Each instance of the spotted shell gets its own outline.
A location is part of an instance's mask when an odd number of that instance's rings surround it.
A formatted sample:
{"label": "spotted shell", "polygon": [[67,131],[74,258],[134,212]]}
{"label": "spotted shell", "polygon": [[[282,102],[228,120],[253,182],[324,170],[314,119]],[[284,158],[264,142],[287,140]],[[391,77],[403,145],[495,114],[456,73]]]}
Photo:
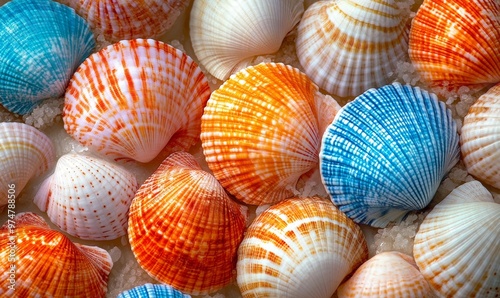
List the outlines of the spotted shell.
{"label": "spotted shell", "polygon": [[190,36],[194,51],[201,64],[214,76],[221,80],[225,80],[233,73],[252,64],[253,59],[259,55],[271,54],[278,51],[284,38],[295,26],[299,22],[304,10],[303,0],[281,0],[273,1],[263,0],[249,1],[215,0],[209,1],[195,0],[190,15]]}
{"label": "spotted shell", "polygon": [[71,9],[66,6],[50,0],[12,0],[0,7],[0,71],[0,103],[11,112],[22,114],[26,114],[30,112],[45,99],[63,96],[67,85],[74,71],[94,49],[95,43],[88,24]]}
{"label": "spotted shell", "polygon": [[497,51],[500,47],[500,2],[496,0],[424,0],[412,22],[409,38],[409,55],[413,64],[423,80],[434,87],[445,87],[452,90],[465,86],[479,89],[485,85],[500,82],[500,56]]}
{"label": "spotted shell", "polygon": [[297,69],[283,64],[262,63],[244,69],[235,74],[218,89],[212,93],[202,116],[201,139],[203,150],[208,166],[223,186],[238,199],[246,203],[255,205],[273,203],[294,195],[298,192],[296,186],[301,177],[311,171],[317,169],[319,148],[322,134],[327,125],[331,122],[340,106],[334,99],[319,92],[318,87]]}
{"label": "spotted shell", "polygon": [[184,294],[181,292],[168,285],[162,284],[153,284],[149,283],[131,289],[123,292],[118,295],[117,298],[189,298],[192,296]]}
{"label": "spotted shell", "polygon": [[278,203],[261,213],[250,225],[238,250],[237,275],[237,282],[243,297],[331,297],[342,280],[368,259],[368,251],[364,236],[360,228],[340,211],[327,199],[316,197],[291,198]]}
{"label": "spotted shell", "polygon": [[462,158],[468,172],[481,181],[500,189],[500,91],[500,82],[478,98],[478,99],[470,108],[467,115],[465,116],[460,138]]}
{"label": "spotted shell", "polygon": [[459,153],[457,127],[449,109],[435,95],[419,88],[395,83],[376,89],[370,89],[343,107],[324,134],[320,154],[320,168],[322,179],[335,205],[356,222],[384,228],[390,221],[399,221],[412,210],[418,210],[427,206],[432,199],[444,176],[459,161]]}
{"label": "spotted shell", "polygon": [[307,8],[299,24],[296,44],[297,56],[307,75],[321,88],[332,94],[339,96],[357,96],[370,88],[380,87],[391,82],[397,67],[397,63],[407,58],[409,26],[409,9],[402,6],[403,2],[392,0],[337,0],[333,1],[317,1]]}
{"label": "spotted shell", "polygon": [[[0,267],[5,269],[0,274],[0,297],[106,297],[108,276],[112,267],[111,256],[102,248],[74,243],[61,233],[51,229],[42,217],[30,212],[17,214],[14,218],[8,220],[0,229]],[[14,280],[10,282],[11,274],[15,274]],[[13,269],[14,265],[14,273],[8,272]],[[8,287],[13,283],[14,287]]]}
{"label": "spotted shell", "polygon": [[210,92],[207,80],[195,62],[181,51],[159,41],[139,39],[118,42],[90,56],[78,69],[71,80],[66,93],[63,114],[64,127],[70,135],[84,145],[95,151],[116,159],[132,159],[142,162],[148,162],[155,158],[164,148],[168,151],[186,150],[199,140],[201,115]]}
{"label": "spotted shell", "polygon": [[214,292],[231,283],[235,279],[236,251],[242,239],[246,223],[246,214],[243,207],[232,201],[222,187],[212,175],[201,169],[193,156],[185,152],[176,152],[169,156],[138,190],[130,208],[128,234],[132,250],[140,266],[151,276],[160,282],[168,284],[179,290],[192,295],[199,295]]}
{"label": "spotted shell", "polygon": [[78,238],[90,240],[110,240],[126,235],[127,231],[128,210],[135,193],[139,186],[134,175],[123,168],[101,159],[74,153],[69,153],[59,158],[54,173],[43,182],[35,196],[34,201],[41,211],[46,212],[52,222],[56,224],[60,229]]}
{"label": "spotted shell", "polygon": [[454,190],[428,214],[422,223],[415,237],[413,252],[417,264],[426,279],[434,289],[439,297],[500,297],[500,204],[494,202],[491,194],[477,181],[471,181],[460,186]]}

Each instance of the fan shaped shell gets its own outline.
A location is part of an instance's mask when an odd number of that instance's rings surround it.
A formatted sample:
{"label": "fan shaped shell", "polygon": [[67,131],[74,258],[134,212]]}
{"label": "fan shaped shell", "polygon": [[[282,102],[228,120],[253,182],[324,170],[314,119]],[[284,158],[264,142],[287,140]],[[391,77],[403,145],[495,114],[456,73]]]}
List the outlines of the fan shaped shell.
{"label": "fan shaped shell", "polygon": [[194,51],[201,64],[214,76],[219,79],[225,80],[233,73],[250,65],[255,56],[274,53],[278,51],[284,38],[295,26],[299,22],[304,10],[303,0],[285,0],[269,1],[265,0],[247,1],[217,0],[213,1],[195,0],[190,14],[190,36]]}
{"label": "fan shaped shell", "polygon": [[44,99],[63,96],[67,85],[76,68],[92,53],[95,45],[93,35],[87,23],[70,8],[57,2],[46,0],[33,1],[29,0],[13,0],[0,7],[0,71],[0,103],[11,112],[22,114],[30,113]]}
{"label": "fan shaped shell", "polygon": [[70,153],[59,158],[54,173],[45,180],[34,197],[34,201],[41,211],[47,212],[50,220],[62,230],[81,239],[96,240],[108,240],[120,237],[127,233],[128,210],[138,186],[135,176],[125,169],[104,160],[87,156]]}
{"label": "fan shaped shell", "polygon": [[340,107],[334,99],[319,92],[317,87],[299,70],[283,64],[262,63],[244,69],[235,74],[211,95],[202,117],[201,139],[208,166],[223,186],[238,199],[246,203],[257,205],[275,202],[297,194],[296,185],[301,176],[317,168],[319,148],[323,131],[332,120]]}
{"label": "fan shaped shell", "polygon": [[138,190],[130,208],[128,234],[132,250],[140,266],[151,276],[160,282],[168,284],[186,293],[196,295],[214,292],[229,284],[235,278],[236,252],[242,239],[246,223],[244,208],[231,200],[222,187],[212,175],[200,168],[193,156],[185,152],[176,152],[169,156]]}
{"label": "fan shaped shell", "polygon": [[319,1],[312,4],[304,13],[298,27],[298,34],[296,42],[297,56],[307,75],[320,87],[330,93],[340,96],[356,96],[370,88],[375,88],[390,83],[398,63],[407,59],[409,24],[409,9],[405,10],[398,1],[392,0],[373,1],[369,0],[337,0],[335,1]]}
{"label": "fan shaped shell", "polygon": [[[0,296],[6,297],[106,297],[108,276],[112,266],[111,256],[102,248],[74,243],[61,233],[50,229],[43,218],[33,213],[18,213],[12,220],[5,223],[0,229],[0,266],[5,269],[0,274],[1,281],[0,286]],[[14,287],[9,287],[9,267],[15,264],[15,274]],[[11,222],[16,223],[14,228],[10,227]]]}
{"label": "fan shaped shell", "polygon": [[237,274],[237,283],[244,297],[331,297],[342,280],[364,262],[368,259],[368,251],[364,236],[359,227],[339,210],[327,199],[316,197],[287,199],[272,206],[257,217],[252,223],[248,229],[238,251]]}
{"label": "fan shaped shell", "polygon": [[188,298],[192,296],[186,295],[179,291],[168,285],[162,284],[153,284],[149,283],[131,289],[123,292],[118,295],[117,298]]}
{"label": "fan shaped shell", "polygon": [[410,211],[424,208],[432,199],[443,177],[455,165],[459,158],[458,136],[456,124],[445,104],[439,101],[435,95],[416,87],[394,83],[378,89],[370,89],[345,106],[338,114],[323,136],[320,158],[320,168],[323,181],[335,205],[356,222],[384,228],[389,222],[399,220]]}
{"label": "fan shaped shell", "polygon": [[82,144],[102,154],[118,159],[132,159],[142,162],[149,162],[165,148],[169,151],[186,150],[199,139],[201,116],[210,91],[206,78],[193,60],[182,52],[162,42],[153,40],[136,39],[122,41],[107,47],[89,57],[78,69],[71,80],[66,92],[63,118],[65,130]]}
{"label": "fan shaped shell", "polygon": [[471,181],[460,186],[454,190],[428,214],[420,226],[415,238],[413,251],[416,263],[424,276],[440,297],[500,297],[500,204],[494,202],[491,194],[477,181]]}

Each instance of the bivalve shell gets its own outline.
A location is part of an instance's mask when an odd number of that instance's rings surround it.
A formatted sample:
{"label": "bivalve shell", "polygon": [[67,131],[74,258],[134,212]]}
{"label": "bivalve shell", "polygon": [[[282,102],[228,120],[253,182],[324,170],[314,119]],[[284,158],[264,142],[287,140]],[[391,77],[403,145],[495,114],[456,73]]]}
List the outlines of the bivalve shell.
{"label": "bivalve shell", "polygon": [[192,296],[184,294],[181,292],[168,285],[162,284],[153,284],[149,283],[131,289],[123,292],[118,295],[117,298],[189,298]]}

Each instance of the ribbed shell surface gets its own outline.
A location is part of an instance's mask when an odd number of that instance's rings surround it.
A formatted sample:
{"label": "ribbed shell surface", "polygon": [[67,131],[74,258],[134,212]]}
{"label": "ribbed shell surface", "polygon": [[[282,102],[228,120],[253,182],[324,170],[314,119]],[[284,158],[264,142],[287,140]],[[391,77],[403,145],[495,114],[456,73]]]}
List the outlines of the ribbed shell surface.
{"label": "ribbed shell surface", "polygon": [[154,284],[148,283],[131,289],[123,292],[118,295],[117,298],[188,298],[192,296],[186,295],[179,291],[168,285],[162,284]]}

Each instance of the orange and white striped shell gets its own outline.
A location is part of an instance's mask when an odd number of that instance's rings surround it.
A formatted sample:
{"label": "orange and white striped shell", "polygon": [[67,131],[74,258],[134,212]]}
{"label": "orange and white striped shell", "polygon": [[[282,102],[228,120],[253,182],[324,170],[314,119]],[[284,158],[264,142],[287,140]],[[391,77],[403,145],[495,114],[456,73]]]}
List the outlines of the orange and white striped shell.
{"label": "orange and white striped shell", "polygon": [[52,222],[56,224],[60,229],[78,238],[90,240],[112,240],[127,234],[128,211],[135,193],[139,186],[134,175],[130,173],[126,169],[101,159],[73,153],[69,153],[60,157],[56,165],[55,172],[43,182],[35,196],[34,201],[41,211],[46,212]]}
{"label": "orange and white striped shell", "polygon": [[307,8],[298,26],[298,34],[296,42],[297,56],[307,75],[320,87],[328,92],[338,96],[356,96],[371,88],[381,87],[391,82],[397,68],[397,63],[407,59],[409,24],[409,7],[402,6],[402,2],[394,0],[336,0],[334,1],[317,1]]}
{"label": "orange and white striped shell", "polygon": [[[113,264],[110,256],[104,249],[94,246],[89,246],[71,242],[67,237],[60,232],[51,229],[42,217],[30,212],[17,214],[13,219],[6,222],[0,229],[0,266],[3,270],[0,274],[0,297],[106,297],[108,276]],[[9,222],[14,222],[14,229],[9,226]],[[14,264],[14,272],[9,272]]]}
{"label": "orange and white striped shell", "polygon": [[304,74],[297,69],[283,64],[262,63],[255,66],[248,67],[236,73],[219,88],[213,92],[207,103],[202,117],[201,138],[203,150],[209,168],[224,187],[239,200],[254,205],[273,203],[297,194],[296,184],[303,175],[318,168],[318,157],[322,135],[327,125],[331,123],[340,106],[334,99],[319,92],[318,87]]}
{"label": "orange and white striped shell", "polygon": [[487,84],[500,83],[500,56],[497,52],[500,48],[500,2],[496,0],[424,0],[412,22],[409,38],[409,56],[414,66],[424,81],[434,87],[444,87],[451,90],[457,90],[462,86],[467,86],[471,88],[480,88]]}
{"label": "orange and white striped shell", "polygon": [[500,82],[478,98],[476,102],[470,107],[468,113],[465,117],[460,136],[462,158],[468,172],[479,180],[500,189]]}
{"label": "orange and white striped shell", "polygon": [[360,228],[343,213],[336,208],[329,199],[317,197],[307,197],[303,198],[291,198],[278,203],[261,213],[250,225],[238,250],[237,275],[237,282],[243,297],[294,297],[301,298],[305,297],[328,298],[332,296],[340,283],[359,266],[368,259],[368,251],[364,236]]}
{"label": "orange and white striped shell", "polygon": [[422,223],[415,237],[413,251],[415,260],[421,272],[439,297],[500,297],[500,204],[494,202],[492,196],[484,186],[478,181],[471,181],[460,186],[454,190],[428,214]]}
{"label": "orange and white striped shell", "polygon": [[164,148],[169,152],[180,150],[186,150],[199,140],[201,116],[210,92],[207,80],[195,62],[184,53],[164,43],[150,39],[136,39],[117,42],[90,56],[78,69],[71,80],[66,92],[63,114],[64,127],[68,133],[82,144],[102,154],[118,159],[132,159],[142,162],[152,161]]}
{"label": "orange and white striped shell", "polygon": [[412,297],[433,297],[433,290],[420,272],[415,262],[412,257],[395,251],[388,251],[376,255],[361,265],[351,277],[345,282],[338,287],[337,294],[339,298],[358,297],[362,297],[367,298],[371,297],[376,298],[382,297],[389,298]]}
{"label": "orange and white striped shell", "polygon": [[230,199],[223,188],[211,174],[201,169],[193,156],[185,152],[176,152],[169,156],[138,190],[130,208],[128,234],[132,250],[140,266],[151,276],[160,282],[168,284],[183,292],[194,295],[199,295],[214,292],[231,283],[235,277],[236,253],[243,236],[246,223],[246,208],[239,205]]}

